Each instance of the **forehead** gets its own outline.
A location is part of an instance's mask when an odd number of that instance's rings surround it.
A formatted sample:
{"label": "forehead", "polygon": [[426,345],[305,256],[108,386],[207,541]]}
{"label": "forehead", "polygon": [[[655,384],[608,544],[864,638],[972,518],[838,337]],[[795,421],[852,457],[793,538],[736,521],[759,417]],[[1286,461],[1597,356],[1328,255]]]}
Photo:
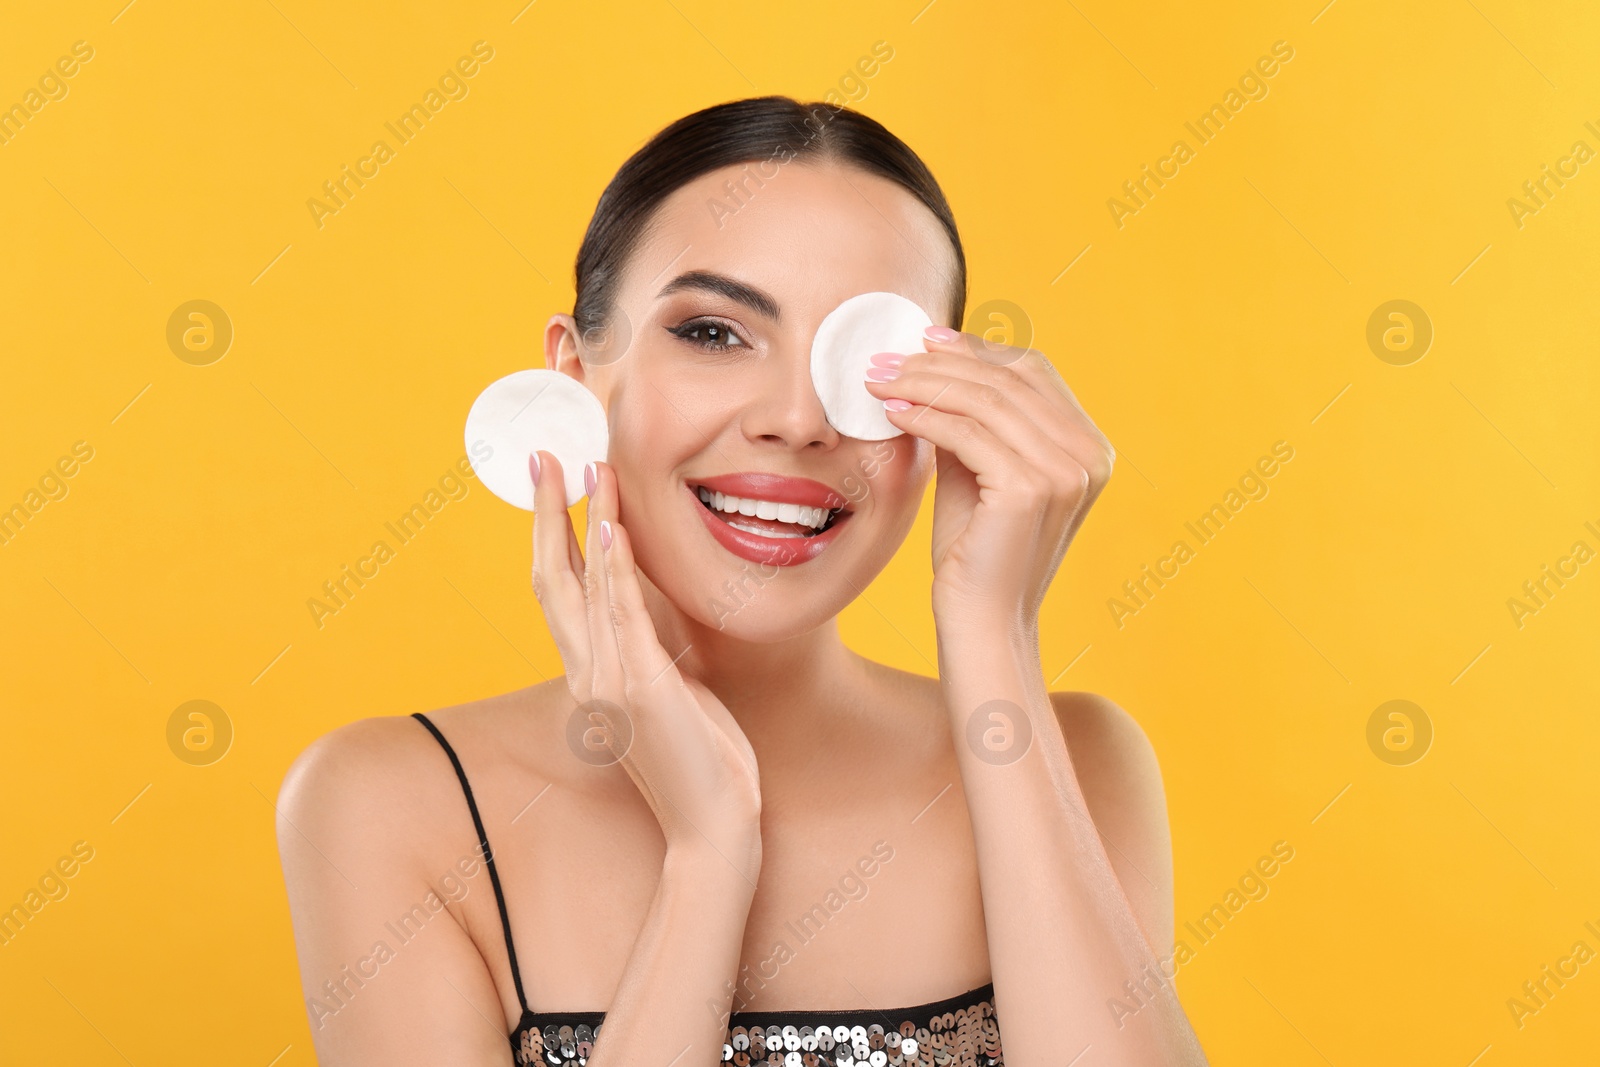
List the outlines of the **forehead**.
{"label": "forehead", "polygon": [[890,180],[847,165],[793,161],[781,165],[775,160],[719,168],[675,190],[662,204],[628,271],[628,297],[649,303],[669,280],[685,271],[701,269],[727,274],[776,296],[784,325],[813,325],[846,298],[868,291],[892,291],[919,303],[938,324],[947,316],[956,267],[953,247],[940,222],[912,193]]}

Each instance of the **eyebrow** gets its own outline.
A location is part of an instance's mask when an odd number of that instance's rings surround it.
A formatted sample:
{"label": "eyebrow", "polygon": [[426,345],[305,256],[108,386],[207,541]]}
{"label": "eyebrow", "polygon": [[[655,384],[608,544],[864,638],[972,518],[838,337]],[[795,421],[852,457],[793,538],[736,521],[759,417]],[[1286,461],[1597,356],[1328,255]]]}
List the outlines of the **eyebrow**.
{"label": "eyebrow", "polygon": [[658,300],[679,291],[702,291],[720,295],[739,303],[774,321],[780,321],[780,310],[777,301],[764,291],[722,274],[706,271],[696,270],[685,272],[672,279],[658,294]]}

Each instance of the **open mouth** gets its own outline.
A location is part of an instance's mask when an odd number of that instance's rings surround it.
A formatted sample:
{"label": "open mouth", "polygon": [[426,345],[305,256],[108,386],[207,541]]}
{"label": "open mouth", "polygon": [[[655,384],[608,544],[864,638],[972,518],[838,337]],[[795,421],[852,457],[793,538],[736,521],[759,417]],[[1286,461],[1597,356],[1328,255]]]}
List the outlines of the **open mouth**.
{"label": "open mouth", "polygon": [[734,528],[760,537],[803,540],[816,537],[831,529],[851,512],[847,507],[829,507],[784,503],[734,495],[692,484],[691,488],[704,508],[722,522]]}
{"label": "open mouth", "polygon": [[696,476],[683,482],[683,490],[695,499],[708,534],[726,551],[749,562],[786,567],[799,566],[817,558],[842,536],[854,513],[847,498],[837,489],[809,478],[772,472],[747,471]]}

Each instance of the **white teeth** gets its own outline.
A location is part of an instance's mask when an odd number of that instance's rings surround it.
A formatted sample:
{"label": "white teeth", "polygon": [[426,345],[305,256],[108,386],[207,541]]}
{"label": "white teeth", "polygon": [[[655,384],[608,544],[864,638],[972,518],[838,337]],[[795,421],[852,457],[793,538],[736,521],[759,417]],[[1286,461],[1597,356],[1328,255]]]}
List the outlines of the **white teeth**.
{"label": "white teeth", "polygon": [[751,524],[734,521],[730,521],[730,525],[750,533],[765,537],[784,539],[803,538],[807,535],[797,532],[776,532],[763,528],[758,528]]}
{"label": "white teeth", "polygon": [[827,508],[742,498],[698,486],[696,495],[712,509],[728,514],[735,514],[785,522],[816,529],[826,525],[832,512]]}

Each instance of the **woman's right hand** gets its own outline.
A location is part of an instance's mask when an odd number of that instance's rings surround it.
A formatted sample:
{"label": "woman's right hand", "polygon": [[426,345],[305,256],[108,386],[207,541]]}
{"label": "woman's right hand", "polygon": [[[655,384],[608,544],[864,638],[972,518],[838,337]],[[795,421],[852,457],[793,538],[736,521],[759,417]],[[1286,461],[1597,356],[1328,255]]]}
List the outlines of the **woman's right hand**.
{"label": "woman's right hand", "polygon": [[[603,736],[654,812],[670,851],[711,846],[753,882],[760,858],[759,822],[761,807],[758,766],[749,741],[725,706],[699,681],[680,671],[660,641],[644,602],[628,533],[618,522],[619,500],[614,469],[604,462],[593,463],[594,484],[587,484],[589,499],[585,547],[582,553],[566,507],[563,470],[551,452],[541,451],[529,460],[535,488],[533,588],[563,661],[568,689],[578,706]],[[620,707],[621,724],[606,721]]]}

